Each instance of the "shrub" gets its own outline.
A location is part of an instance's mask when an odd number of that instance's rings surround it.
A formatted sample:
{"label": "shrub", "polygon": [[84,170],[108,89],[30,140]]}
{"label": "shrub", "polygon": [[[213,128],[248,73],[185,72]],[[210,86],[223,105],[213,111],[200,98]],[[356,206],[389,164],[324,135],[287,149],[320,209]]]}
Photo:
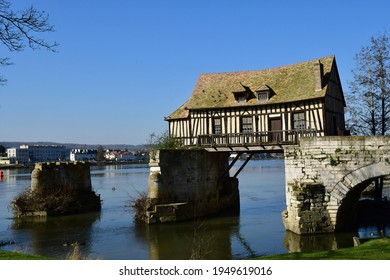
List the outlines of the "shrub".
{"label": "shrub", "polygon": [[153,132],[150,136],[148,143],[149,150],[173,149],[177,149],[183,147],[183,144],[176,138],[170,136],[168,131],[166,131],[159,135],[155,135]]}
{"label": "shrub", "polygon": [[146,211],[148,207],[149,201],[146,192],[139,192],[137,198],[135,198],[131,199],[129,203],[130,207],[134,209],[134,221],[137,223],[145,223],[146,217]]}
{"label": "shrub", "polygon": [[[62,187],[60,188],[52,188],[44,190],[34,190],[36,191],[26,190],[22,192],[11,201],[11,207],[15,213],[22,214],[30,212],[46,211],[48,215],[59,215],[83,212],[85,212],[85,206],[91,207],[89,210],[100,210],[100,199],[94,192],[86,194],[79,192],[73,188]],[[91,206],[92,201],[95,205]]]}

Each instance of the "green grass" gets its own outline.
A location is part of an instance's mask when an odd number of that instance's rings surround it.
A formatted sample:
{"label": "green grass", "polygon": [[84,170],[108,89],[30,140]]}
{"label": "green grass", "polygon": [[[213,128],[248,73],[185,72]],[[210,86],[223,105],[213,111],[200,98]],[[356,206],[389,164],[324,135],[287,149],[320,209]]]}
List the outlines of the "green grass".
{"label": "green grass", "polygon": [[[309,253],[294,253],[275,255],[254,258],[260,260],[390,260],[390,238],[382,238],[368,241],[356,247],[339,249],[337,250],[325,251]],[[48,257],[38,256],[15,252],[12,252],[0,250],[0,260],[51,260]]]}
{"label": "green grass", "polygon": [[337,250],[326,251],[307,253],[294,253],[275,255],[260,257],[255,259],[268,260],[390,260],[390,238],[382,238],[380,239],[374,239],[366,242],[356,247],[339,249]]}
{"label": "green grass", "polygon": [[47,257],[31,255],[17,252],[12,252],[1,250],[0,251],[0,260],[49,260],[51,259]]}

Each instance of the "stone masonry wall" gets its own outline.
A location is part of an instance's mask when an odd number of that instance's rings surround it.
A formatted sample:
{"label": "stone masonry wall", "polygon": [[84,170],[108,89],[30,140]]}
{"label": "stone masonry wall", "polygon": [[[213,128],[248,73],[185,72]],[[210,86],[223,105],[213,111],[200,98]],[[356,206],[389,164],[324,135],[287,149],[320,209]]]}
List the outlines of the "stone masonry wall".
{"label": "stone masonry wall", "polygon": [[222,153],[209,153],[203,150],[160,150],[152,155],[150,161],[150,172],[148,188],[148,193],[149,205],[147,222],[154,223],[183,220],[195,217],[213,214],[229,208],[239,209],[238,181],[234,178],[230,178],[228,173],[226,173],[228,166],[228,154]]}
{"label": "stone masonry wall", "polygon": [[299,234],[330,232],[335,231],[343,222],[339,212],[340,208],[346,201],[347,196],[355,187],[360,186],[364,183],[373,179],[390,174],[390,136],[374,137],[367,137],[342,136],[338,137],[326,137],[302,138],[299,146],[285,147],[286,198],[287,208],[283,213],[283,219],[286,229]]}
{"label": "stone masonry wall", "polygon": [[64,187],[70,189],[74,189],[80,192],[92,192],[92,187],[90,173],[90,169],[89,164],[82,162],[68,162],[64,163],[58,162],[56,163],[38,163],[36,164],[31,176],[31,189],[33,190],[55,188]]}

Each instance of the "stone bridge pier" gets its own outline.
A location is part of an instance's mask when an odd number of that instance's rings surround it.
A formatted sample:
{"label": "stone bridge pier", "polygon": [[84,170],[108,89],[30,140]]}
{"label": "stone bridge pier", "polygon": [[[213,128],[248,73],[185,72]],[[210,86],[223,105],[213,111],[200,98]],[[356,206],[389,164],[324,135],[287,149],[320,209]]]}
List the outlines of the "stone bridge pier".
{"label": "stone bridge pier", "polygon": [[158,150],[151,153],[150,162],[149,161],[150,171],[148,183],[147,207],[144,220],[149,224],[181,221],[214,214],[239,211],[239,199],[238,180],[229,176],[229,154],[225,153],[210,153],[204,150]]}
{"label": "stone bridge pier", "polygon": [[286,229],[298,234],[325,233],[340,231],[350,228],[356,221],[356,210],[361,192],[375,180],[390,175],[390,136],[367,137],[353,136],[343,136],[339,137],[324,137],[302,138],[299,146],[285,147],[286,200],[287,208],[282,214],[284,224]]}

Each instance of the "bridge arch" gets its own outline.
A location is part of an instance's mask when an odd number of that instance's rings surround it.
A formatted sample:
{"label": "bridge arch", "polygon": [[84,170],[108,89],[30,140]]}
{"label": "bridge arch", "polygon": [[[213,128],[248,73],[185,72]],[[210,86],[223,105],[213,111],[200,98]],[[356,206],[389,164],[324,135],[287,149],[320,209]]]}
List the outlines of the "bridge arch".
{"label": "bridge arch", "polygon": [[[336,183],[332,190],[330,192],[330,202],[328,208],[329,215],[336,231],[341,231],[354,228],[357,223],[357,207],[361,194],[375,179],[390,175],[390,164],[385,162],[377,162],[362,167],[349,173]],[[336,204],[340,206],[337,208],[331,206]]]}
{"label": "bridge arch", "polygon": [[350,228],[357,220],[357,211],[362,209],[357,207],[361,193],[371,182],[378,178],[390,175],[390,136],[341,136],[337,137],[315,137],[301,138],[300,144],[284,148],[286,184],[286,209],[282,214],[285,228],[298,234],[323,233],[339,231]]}

